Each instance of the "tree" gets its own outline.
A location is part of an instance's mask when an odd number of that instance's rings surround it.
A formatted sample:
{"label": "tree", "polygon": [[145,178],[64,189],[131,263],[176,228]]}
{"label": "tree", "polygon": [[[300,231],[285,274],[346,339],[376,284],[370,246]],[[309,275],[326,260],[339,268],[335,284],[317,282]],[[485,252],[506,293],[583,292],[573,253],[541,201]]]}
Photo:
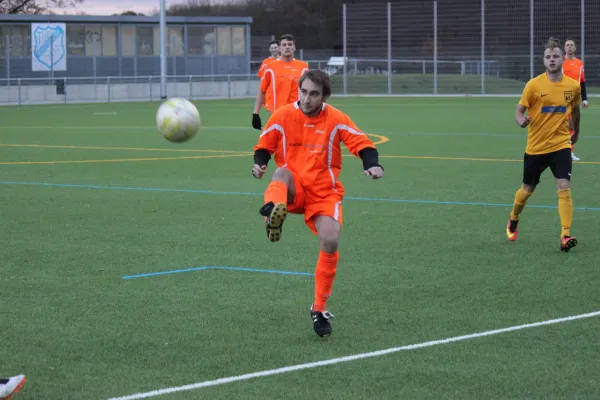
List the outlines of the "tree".
{"label": "tree", "polygon": [[279,36],[286,33],[290,33],[297,37],[299,48],[329,49],[342,44],[342,5],[346,0],[235,0],[224,1],[203,0],[188,0],[187,4],[175,4],[167,10],[168,15],[189,16],[252,16],[251,34],[258,36]]}
{"label": "tree", "polygon": [[84,2],[84,0],[49,0],[43,1],[35,0],[0,0],[0,14],[37,14],[45,12],[51,9],[64,8],[69,8]]}
{"label": "tree", "polygon": [[120,14],[112,14],[115,16],[145,16],[145,14],[141,13],[137,13],[133,11],[125,11]]}

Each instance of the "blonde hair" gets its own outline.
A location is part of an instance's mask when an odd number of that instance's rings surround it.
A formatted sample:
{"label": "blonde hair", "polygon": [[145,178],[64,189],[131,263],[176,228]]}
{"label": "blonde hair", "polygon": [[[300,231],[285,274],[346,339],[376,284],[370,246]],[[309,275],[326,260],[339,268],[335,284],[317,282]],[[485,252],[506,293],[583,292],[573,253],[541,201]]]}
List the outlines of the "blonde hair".
{"label": "blonde hair", "polygon": [[550,37],[546,45],[546,49],[550,49],[552,50],[556,48],[558,48],[561,52],[563,51],[560,44],[560,39],[554,37]]}

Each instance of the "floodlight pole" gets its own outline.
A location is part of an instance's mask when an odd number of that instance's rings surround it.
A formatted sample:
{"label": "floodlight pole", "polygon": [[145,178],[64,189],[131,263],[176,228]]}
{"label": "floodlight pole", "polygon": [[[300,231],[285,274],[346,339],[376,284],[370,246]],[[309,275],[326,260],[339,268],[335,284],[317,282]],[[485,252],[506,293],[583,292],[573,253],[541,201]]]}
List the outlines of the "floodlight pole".
{"label": "floodlight pole", "polygon": [[166,46],[167,39],[166,34],[166,0],[160,0],[160,66],[160,93],[161,99],[167,99],[166,77],[167,73]]}

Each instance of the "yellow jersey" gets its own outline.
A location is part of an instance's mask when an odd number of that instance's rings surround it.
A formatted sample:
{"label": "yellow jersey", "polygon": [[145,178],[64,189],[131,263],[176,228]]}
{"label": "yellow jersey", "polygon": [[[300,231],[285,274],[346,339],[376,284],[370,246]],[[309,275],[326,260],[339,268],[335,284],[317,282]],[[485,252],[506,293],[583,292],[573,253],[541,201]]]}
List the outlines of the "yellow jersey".
{"label": "yellow jersey", "polygon": [[545,154],[571,147],[569,128],[569,116],[573,107],[580,103],[581,92],[580,83],[564,74],[560,82],[552,82],[545,72],[529,81],[524,88],[519,104],[527,108],[530,121],[528,128],[528,136],[526,150],[526,154]]}

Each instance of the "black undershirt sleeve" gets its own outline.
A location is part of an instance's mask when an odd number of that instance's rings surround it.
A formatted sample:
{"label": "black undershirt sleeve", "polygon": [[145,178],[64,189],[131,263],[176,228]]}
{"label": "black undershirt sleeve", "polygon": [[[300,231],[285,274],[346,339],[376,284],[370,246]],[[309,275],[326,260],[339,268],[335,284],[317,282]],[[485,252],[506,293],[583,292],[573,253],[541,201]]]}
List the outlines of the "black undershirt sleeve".
{"label": "black undershirt sleeve", "polygon": [[271,158],[270,154],[267,150],[263,149],[257,149],[254,154],[254,163],[261,166],[266,165],[267,165]]}
{"label": "black undershirt sleeve", "polygon": [[359,155],[362,160],[363,164],[363,169],[366,170],[373,167],[378,166],[384,169],[379,163],[378,157],[379,157],[377,149],[369,147],[365,148],[358,152]]}
{"label": "black undershirt sleeve", "polygon": [[581,89],[581,94],[582,100],[586,101],[588,100],[587,97],[586,87],[586,83],[585,81],[580,83]]}

